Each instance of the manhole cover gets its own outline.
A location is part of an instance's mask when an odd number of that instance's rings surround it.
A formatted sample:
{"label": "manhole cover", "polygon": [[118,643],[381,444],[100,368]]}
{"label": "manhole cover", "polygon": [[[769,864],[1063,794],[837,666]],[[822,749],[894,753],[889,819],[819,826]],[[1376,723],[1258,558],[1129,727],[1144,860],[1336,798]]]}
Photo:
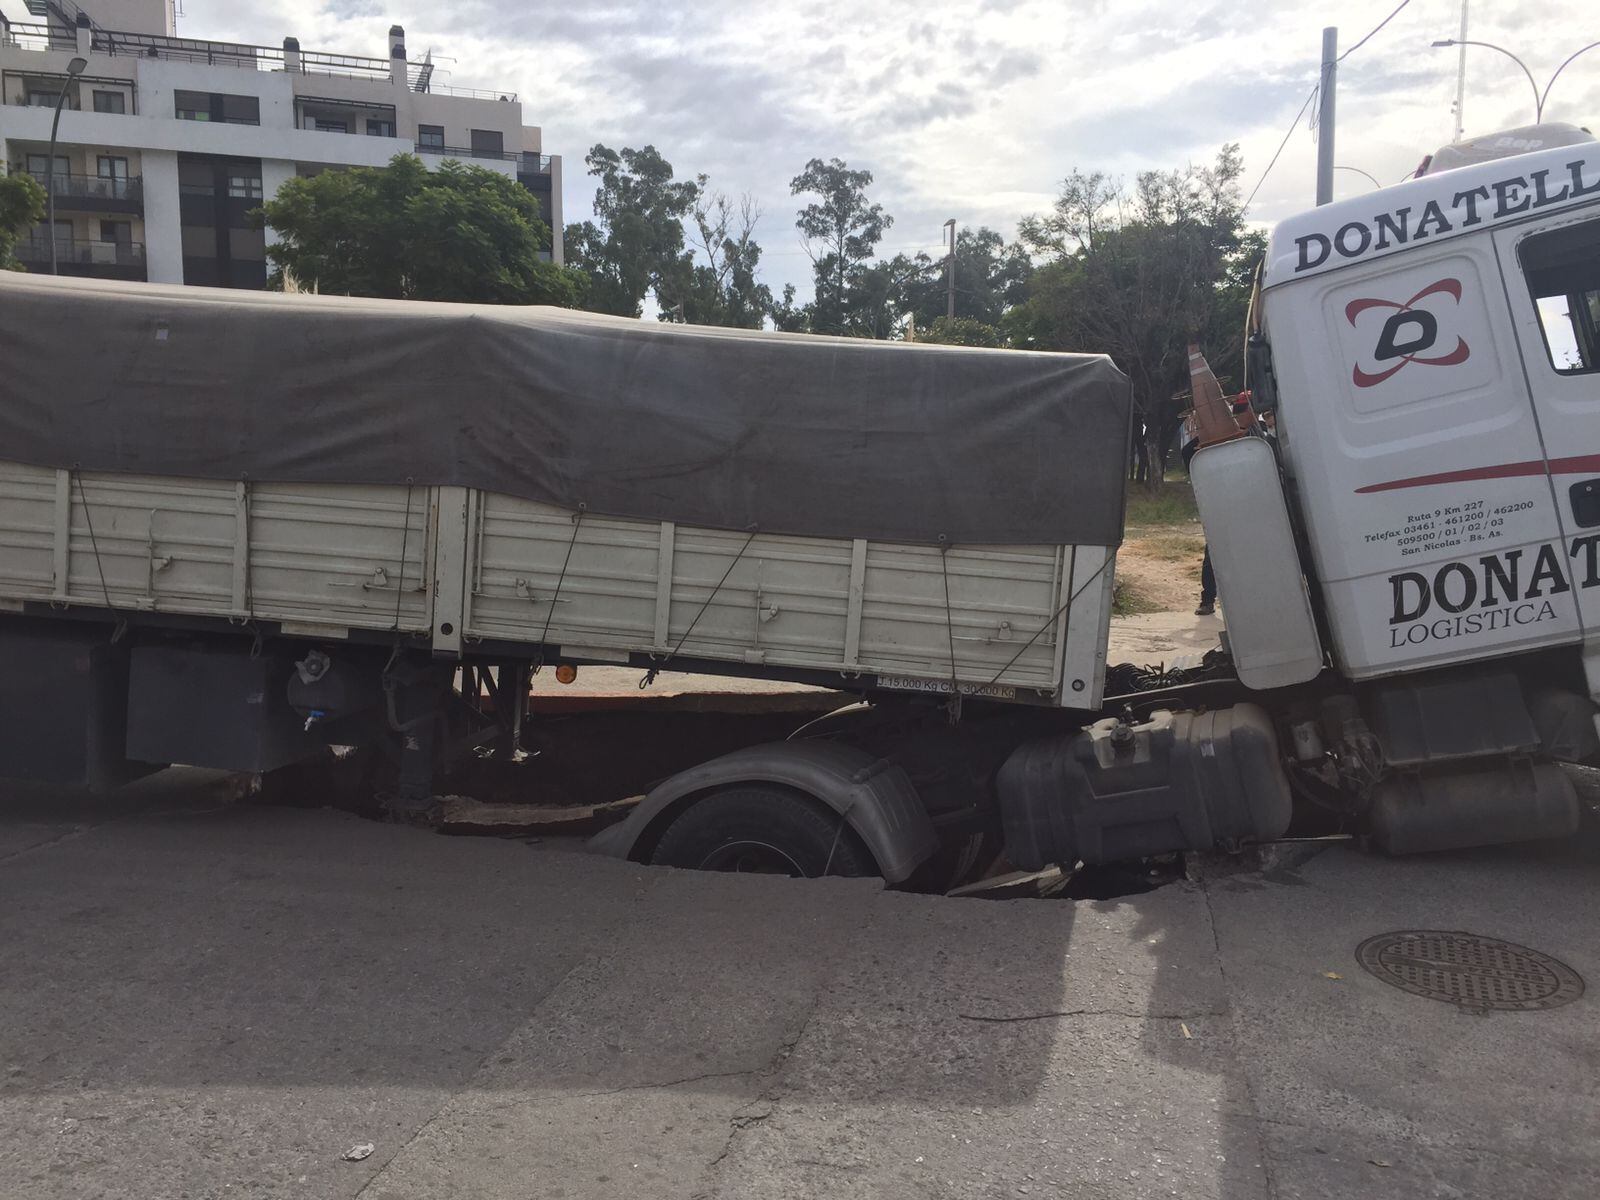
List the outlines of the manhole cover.
{"label": "manhole cover", "polygon": [[1357,947],[1357,958],[1363,968],[1381,980],[1410,993],[1455,1004],[1469,1010],[1535,1010],[1559,1007],[1583,996],[1584,980],[1569,966],[1545,954],[1514,943],[1457,931],[1420,930],[1392,932],[1367,939]]}

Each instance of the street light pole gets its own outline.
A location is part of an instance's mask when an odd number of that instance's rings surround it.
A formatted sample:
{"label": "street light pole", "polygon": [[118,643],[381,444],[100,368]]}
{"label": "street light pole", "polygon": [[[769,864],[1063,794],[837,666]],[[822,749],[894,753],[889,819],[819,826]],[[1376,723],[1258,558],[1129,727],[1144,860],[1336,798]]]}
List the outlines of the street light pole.
{"label": "street light pole", "polygon": [[1494,44],[1480,41],[1463,39],[1443,39],[1432,42],[1434,49],[1453,46],[1477,46],[1493,49],[1512,59],[1522,70],[1527,78],[1534,97],[1536,109],[1536,124],[1542,120],[1543,99],[1532,73],[1524,62],[1509,50]]}
{"label": "street light pole", "polygon": [[956,222],[953,217],[945,222],[945,228],[948,233],[949,241],[949,251],[947,259],[947,319],[953,321],[955,317],[955,282]]}
{"label": "street light pole", "polygon": [[1576,58],[1586,52],[1600,46],[1599,40],[1581,48],[1568,57],[1557,69],[1548,82],[1540,98],[1539,109],[1542,118],[1542,109],[1548,98],[1549,93],[1555,81],[1569,64]]}
{"label": "street light pole", "polygon": [[58,262],[55,221],[54,165],[60,115],[71,83],[87,68],[87,60],[82,57],[73,57],[67,65],[67,77],[63,83],[55,105],[48,150],[45,178],[45,187],[47,194],[47,234],[50,246],[50,273],[55,276],[58,272]]}
{"label": "street light pole", "polygon": [[1339,171],[1349,171],[1363,176],[1374,184],[1375,187],[1382,188],[1383,186],[1378,179],[1368,172],[1360,168],[1341,165],[1335,165],[1332,170]]}

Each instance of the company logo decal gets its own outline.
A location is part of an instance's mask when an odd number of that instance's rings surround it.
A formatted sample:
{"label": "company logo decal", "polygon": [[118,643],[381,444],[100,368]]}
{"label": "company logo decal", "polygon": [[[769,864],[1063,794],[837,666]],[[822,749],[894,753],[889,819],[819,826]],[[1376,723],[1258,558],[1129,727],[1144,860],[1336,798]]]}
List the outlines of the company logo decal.
{"label": "company logo decal", "polygon": [[1550,167],[1497,179],[1487,184],[1455,192],[1447,201],[1443,196],[1425,201],[1418,212],[1415,202],[1393,210],[1375,212],[1370,218],[1351,221],[1330,232],[1313,232],[1294,238],[1298,253],[1294,274],[1322,269],[1326,264],[1355,260],[1428,239],[1447,237],[1523,214],[1600,195],[1600,179],[1593,162],[1580,158],[1565,164],[1565,176]]}
{"label": "company logo decal", "polygon": [[1434,348],[1439,341],[1440,334],[1437,314],[1429,309],[1416,307],[1421,300],[1438,295],[1447,295],[1459,305],[1463,287],[1457,278],[1445,278],[1427,286],[1403,303],[1378,298],[1361,298],[1349,302],[1344,310],[1347,320],[1354,328],[1361,313],[1374,309],[1393,309],[1381,329],[1373,356],[1377,365],[1392,362],[1392,366],[1369,373],[1358,364],[1352,370],[1352,380],[1357,387],[1369,388],[1384,382],[1412,363],[1433,366],[1452,366],[1466,361],[1471,354],[1467,343],[1457,334],[1453,348],[1440,355],[1424,357],[1423,352]]}
{"label": "company logo decal", "polygon": [[1550,597],[1600,586],[1600,533],[1574,538],[1564,557],[1561,545],[1546,543],[1525,552],[1523,548],[1444,563],[1427,574],[1411,570],[1389,576],[1393,609],[1389,619],[1390,649],[1458,638],[1559,619],[1560,614]]}

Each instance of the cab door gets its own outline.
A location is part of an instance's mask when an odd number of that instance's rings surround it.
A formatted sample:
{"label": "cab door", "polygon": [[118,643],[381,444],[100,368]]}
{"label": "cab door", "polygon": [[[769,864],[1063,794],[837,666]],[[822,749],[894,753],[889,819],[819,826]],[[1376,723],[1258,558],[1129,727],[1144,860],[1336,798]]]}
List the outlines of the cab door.
{"label": "cab door", "polygon": [[1600,644],[1600,205],[1497,231],[1495,238],[1522,360],[1547,462],[1548,477],[1565,542],[1566,566],[1591,656]]}

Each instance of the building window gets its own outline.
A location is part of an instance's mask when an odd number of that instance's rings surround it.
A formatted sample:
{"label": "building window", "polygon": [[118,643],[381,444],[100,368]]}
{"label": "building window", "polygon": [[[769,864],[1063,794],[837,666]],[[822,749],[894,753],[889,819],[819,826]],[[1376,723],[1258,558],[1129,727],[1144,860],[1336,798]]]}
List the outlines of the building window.
{"label": "building window", "polygon": [[497,130],[487,130],[471,129],[470,134],[471,150],[475,156],[498,157],[503,154],[503,134]]}
{"label": "building window", "polygon": [[[42,184],[50,164],[49,156],[45,154],[29,153],[26,159],[26,171]],[[70,160],[66,156],[56,155],[54,163],[53,174],[57,180],[65,181],[70,172]],[[52,184],[58,191],[62,187],[62,183]]]}
{"label": "building window", "polygon": [[247,125],[260,125],[258,97],[196,92],[179,90],[174,92],[175,114],[177,119]]}
{"label": "building window", "polygon": [[366,121],[366,135],[371,136],[395,137],[395,130],[394,121],[369,118]]}
{"label": "building window", "polygon": [[127,158],[118,156],[99,156],[97,160],[97,177],[103,182],[98,185],[100,190],[97,194],[105,198],[116,199],[126,199],[128,192],[129,171]]}
{"label": "building window", "polygon": [[[55,222],[55,238],[58,248],[58,254],[68,254],[73,243],[74,227],[72,220],[58,218]],[[30,240],[41,247],[47,245],[50,227],[44,222],[38,222],[30,229]]]}
{"label": "building window", "polygon": [[343,133],[350,133],[348,121],[342,119],[320,118],[315,119],[314,123],[316,131]]}
{"label": "building window", "polygon": [[445,145],[444,132],[443,127],[430,125],[419,125],[417,143],[419,148],[442,150]]}
{"label": "building window", "polygon": [[1538,314],[1549,360],[1556,371],[1565,374],[1600,372],[1600,220],[1593,220],[1529,237],[1519,249],[1519,256]]}
{"label": "building window", "polygon": [[105,242],[112,242],[127,245],[132,244],[132,222],[124,220],[100,220],[100,241]]}
{"label": "building window", "polygon": [[228,178],[228,196],[234,198],[263,199],[263,184],[259,174],[242,173],[236,170],[230,172]]}
{"label": "building window", "polygon": [[126,114],[126,98],[123,93],[110,91],[94,90],[93,95],[93,110],[98,113]]}
{"label": "building window", "polygon": [[[32,106],[53,108],[57,102],[59,91],[51,91],[30,87],[26,94],[26,106]],[[64,107],[70,108],[75,107],[69,94]]]}
{"label": "building window", "polygon": [[175,113],[178,120],[211,121],[211,94],[179,90],[174,92]]}
{"label": "building window", "polygon": [[260,125],[259,98],[254,96],[221,95],[222,119],[229,124]]}

